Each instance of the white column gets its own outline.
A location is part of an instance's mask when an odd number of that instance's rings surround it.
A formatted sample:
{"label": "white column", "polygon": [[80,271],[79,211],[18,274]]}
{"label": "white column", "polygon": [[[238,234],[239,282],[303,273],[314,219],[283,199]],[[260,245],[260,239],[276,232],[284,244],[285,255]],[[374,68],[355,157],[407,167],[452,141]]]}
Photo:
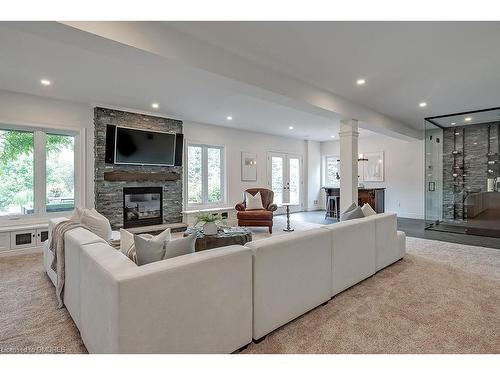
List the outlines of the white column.
{"label": "white column", "polygon": [[341,121],[339,134],[340,142],[340,211],[343,212],[350,205],[354,202],[357,203],[358,199],[358,125],[358,121],[353,119],[346,119]]}

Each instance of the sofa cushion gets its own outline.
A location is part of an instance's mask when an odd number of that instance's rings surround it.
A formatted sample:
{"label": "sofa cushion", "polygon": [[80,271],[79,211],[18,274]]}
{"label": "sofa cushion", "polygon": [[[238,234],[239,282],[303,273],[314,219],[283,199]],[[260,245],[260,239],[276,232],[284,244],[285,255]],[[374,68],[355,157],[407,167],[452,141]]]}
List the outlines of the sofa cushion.
{"label": "sofa cushion", "polygon": [[331,235],[326,231],[320,228],[285,235],[272,237],[250,242],[245,245],[253,250],[253,294],[254,298],[253,317],[253,339],[258,339],[279,327],[330,299],[332,271],[331,252]]}
{"label": "sofa cushion", "polygon": [[252,210],[248,211],[240,211],[236,214],[238,219],[253,220],[272,220],[273,218],[273,213],[272,211],[262,210]]}
{"label": "sofa cushion", "polygon": [[397,217],[395,213],[383,213],[375,215],[369,216],[366,220],[375,222],[375,241],[376,263],[376,272],[398,260],[402,257],[398,246],[397,233]]}
{"label": "sofa cushion", "polygon": [[332,296],[360,282],[375,273],[375,222],[369,218],[361,218],[333,224],[321,227],[330,231],[332,242]]}
{"label": "sofa cushion", "polygon": [[258,192],[254,195],[249,194],[251,193],[245,192],[246,211],[247,210],[262,210],[264,209],[260,192]]}

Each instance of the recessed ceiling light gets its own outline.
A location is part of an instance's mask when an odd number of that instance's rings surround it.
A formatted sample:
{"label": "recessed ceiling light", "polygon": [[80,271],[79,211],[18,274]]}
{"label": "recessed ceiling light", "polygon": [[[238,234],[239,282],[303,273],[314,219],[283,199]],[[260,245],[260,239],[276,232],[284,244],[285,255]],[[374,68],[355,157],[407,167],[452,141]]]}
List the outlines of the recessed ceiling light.
{"label": "recessed ceiling light", "polygon": [[51,85],[51,81],[46,79],[41,79],[40,83],[44,86],[49,86]]}
{"label": "recessed ceiling light", "polygon": [[426,102],[423,102],[419,103],[419,106],[422,107],[422,108],[427,106],[427,103]]}
{"label": "recessed ceiling light", "polygon": [[456,125],[456,123],[454,122],[452,122],[451,125]]}
{"label": "recessed ceiling light", "polygon": [[225,118],[229,121],[230,121],[234,118],[232,116],[228,116]]}
{"label": "recessed ceiling light", "polygon": [[159,104],[157,103],[152,103],[152,108],[154,109],[158,109],[159,108]]}
{"label": "recessed ceiling light", "polygon": [[464,121],[469,122],[473,119],[470,117],[466,117],[464,120]]}
{"label": "recessed ceiling light", "polygon": [[294,126],[289,126],[289,129],[292,130],[294,129]]}
{"label": "recessed ceiling light", "polygon": [[332,135],[329,137],[334,138],[335,138],[335,135]]}
{"label": "recessed ceiling light", "polygon": [[359,79],[356,81],[357,85],[361,85],[360,86],[365,84],[366,82],[366,80],[364,79]]}

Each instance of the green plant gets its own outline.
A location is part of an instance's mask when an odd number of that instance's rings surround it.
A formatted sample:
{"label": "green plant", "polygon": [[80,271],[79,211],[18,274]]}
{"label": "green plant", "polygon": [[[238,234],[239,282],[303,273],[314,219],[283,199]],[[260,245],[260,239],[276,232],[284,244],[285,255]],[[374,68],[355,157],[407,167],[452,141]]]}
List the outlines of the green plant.
{"label": "green plant", "polygon": [[196,216],[196,219],[195,226],[202,225],[206,223],[215,223],[216,225],[225,224],[225,222],[221,215],[222,214],[203,213],[201,213]]}

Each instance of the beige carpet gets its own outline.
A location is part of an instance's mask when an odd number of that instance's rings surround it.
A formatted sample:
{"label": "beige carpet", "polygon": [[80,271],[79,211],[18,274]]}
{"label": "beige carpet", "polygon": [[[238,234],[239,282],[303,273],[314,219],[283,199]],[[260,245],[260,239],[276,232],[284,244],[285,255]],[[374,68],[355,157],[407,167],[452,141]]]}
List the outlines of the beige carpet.
{"label": "beige carpet", "polygon": [[[500,353],[500,251],[491,249],[412,238],[408,238],[408,255],[402,260],[337,296],[325,306],[319,307],[272,333],[260,344],[251,344],[243,353]],[[43,272],[41,254],[0,258],[0,352],[52,352],[62,351],[70,353],[85,352],[85,348],[71,319],[65,309],[57,310],[53,286]],[[264,237],[266,233],[258,231],[255,237]]]}

